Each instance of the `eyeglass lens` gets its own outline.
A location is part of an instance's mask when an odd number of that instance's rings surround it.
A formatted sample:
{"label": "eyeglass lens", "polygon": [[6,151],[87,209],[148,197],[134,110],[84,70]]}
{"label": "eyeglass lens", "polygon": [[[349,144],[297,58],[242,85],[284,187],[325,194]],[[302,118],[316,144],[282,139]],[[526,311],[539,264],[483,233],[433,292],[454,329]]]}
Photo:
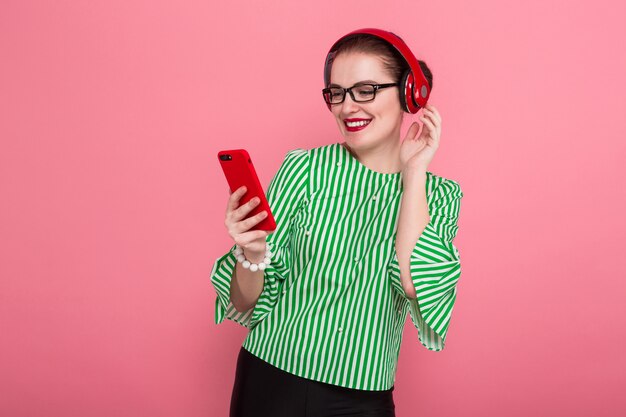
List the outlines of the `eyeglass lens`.
{"label": "eyeglass lens", "polygon": [[[373,99],[375,95],[375,88],[370,85],[363,85],[361,86],[356,86],[352,88],[353,98],[355,101],[360,102],[369,101]],[[336,104],[342,102],[344,99],[345,90],[341,88],[330,88],[330,93],[329,95],[331,104]]]}

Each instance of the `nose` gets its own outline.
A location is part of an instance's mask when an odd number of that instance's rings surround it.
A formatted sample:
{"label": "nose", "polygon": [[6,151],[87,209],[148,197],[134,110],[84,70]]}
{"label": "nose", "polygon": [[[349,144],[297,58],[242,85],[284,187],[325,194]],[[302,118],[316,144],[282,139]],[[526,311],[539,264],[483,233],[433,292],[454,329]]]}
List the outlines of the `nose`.
{"label": "nose", "polygon": [[346,92],[346,94],[344,100],[342,104],[342,112],[345,113],[353,113],[354,111],[359,109],[359,103],[355,102],[352,98],[350,94],[351,93]]}

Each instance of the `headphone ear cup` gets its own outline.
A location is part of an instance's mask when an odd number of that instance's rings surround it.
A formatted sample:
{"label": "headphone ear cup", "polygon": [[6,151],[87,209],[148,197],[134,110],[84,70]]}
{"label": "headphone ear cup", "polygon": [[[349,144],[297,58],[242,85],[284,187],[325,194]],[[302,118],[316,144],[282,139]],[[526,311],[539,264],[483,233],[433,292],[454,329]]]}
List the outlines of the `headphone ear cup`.
{"label": "headphone ear cup", "polygon": [[402,109],[407,112],[410,112],[409,107],[407,101],[407,97],[410,101],[412,99],[407,96],[406,92],[409,87],[409,83],[412,81],[411,72],[410,70],[406,70],[402,76],[399,85],[400,90],[399,95],[401,106]]}
{"label": "headphone ear cup", "polygon": [[413,114],[419,112],[420,106],[415,98],[415,93],[419,94],[416,89],[414,76],[413,72],[409,69],[404,73],[402,78],[400,87],[403,88],[403,92],[400,93],[402,108],[407,112]]}

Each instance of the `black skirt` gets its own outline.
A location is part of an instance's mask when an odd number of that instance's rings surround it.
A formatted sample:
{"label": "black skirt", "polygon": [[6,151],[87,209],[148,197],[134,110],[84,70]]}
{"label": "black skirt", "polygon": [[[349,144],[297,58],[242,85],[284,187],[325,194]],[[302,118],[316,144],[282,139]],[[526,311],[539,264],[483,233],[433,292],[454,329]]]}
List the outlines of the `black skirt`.
{"label": "black skirt", "polygon": [[393,399],[393,388],[383,391],[376,391],[352,389],[300,377],[273,366],[241,347],[238,357],[230,407],[230,417],[329,417],[333,416],[352,417],[395,417],[395,407]]}

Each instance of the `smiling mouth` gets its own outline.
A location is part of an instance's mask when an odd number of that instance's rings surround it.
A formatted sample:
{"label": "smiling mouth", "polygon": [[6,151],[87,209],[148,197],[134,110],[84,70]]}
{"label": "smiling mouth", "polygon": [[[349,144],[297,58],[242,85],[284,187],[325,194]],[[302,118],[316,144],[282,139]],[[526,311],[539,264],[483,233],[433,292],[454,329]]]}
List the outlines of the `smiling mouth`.
{"label": "smiling mouth", "polygon": [[367,120],[364,120],[352,122],[344,121],[344,124],[348,127],[352,128],[361,127],[367,125],[371,122],[371,119]]}
{"label": "smiling mouth", "polygon": [[367,120],[353,121],[347,122],[349,121],[344,121],[344,125],[346,126],[346,130],[349,132],[354,132],[359,131],[364,129],[371,123],[371,119]]}

